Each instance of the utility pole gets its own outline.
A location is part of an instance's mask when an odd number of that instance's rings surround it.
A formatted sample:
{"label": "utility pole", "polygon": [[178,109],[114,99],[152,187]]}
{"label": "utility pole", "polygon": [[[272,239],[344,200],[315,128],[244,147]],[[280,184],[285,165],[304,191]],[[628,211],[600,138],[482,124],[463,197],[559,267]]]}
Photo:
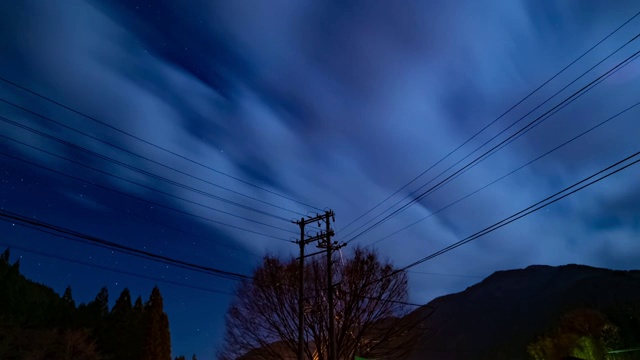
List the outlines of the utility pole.
{"label": "utility pole", "polygon": [[304,229],[305,225],[304,218],[301,218],[299,222],[297,222],[300,228],[300,239],[298,243],[300,247],[299,282],[299,293],[298,299],[299,303],[298,314],[298,339],[297,360],[303,360],[304,352],[304,287],[304,248],[305,244],[304,239]]}
{"label": "utility pole", "polygon": [[304,257],[305,259],[304,249],[305,245],[311,242],[321,239],[326,235],[322,232],[316,236],[306,239],[304,229],[307,224],[322,220],[325,215],[316,215],[318,216],[308,219],[302,218],[298,221],[294,222],[300,226],[300,240],[296,241],[295,243],[299,244],[300,249],[299,266],[299,279],[298,310],[298,339],[297,360],[303,360],[304,356]]}
{"label": "utility pole", "polygon": [[332,242],[330,237],[334,234],[331,228],[331,220],[335,221],[335,215],[333,211],[329,210],[324,213],[326,228],[326,239],[317,246],[321,248],[326,248],[327,260],[327,276],[328,292],[327,296],[328,304],[328,340],[329,344],[328,349],[328,360],[337,360],[337,351],[335,331],[335,308],[334,299],[333,276],[332,264],[333,266],[332,254],[333,250],[339,249],[346,244],[338,244],[338,242]]}

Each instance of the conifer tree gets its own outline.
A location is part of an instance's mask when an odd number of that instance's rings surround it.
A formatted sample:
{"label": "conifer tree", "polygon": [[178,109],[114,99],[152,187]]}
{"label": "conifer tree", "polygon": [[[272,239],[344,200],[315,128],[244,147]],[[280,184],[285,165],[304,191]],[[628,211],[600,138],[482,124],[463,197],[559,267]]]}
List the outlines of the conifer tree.
{"label": "conifer tree", "polygon": [[8,265],[10,256],[10,248],[6,248],[4,252],[0,255],[0,262],[5,264]]}
{"label": "conifer tree", "polygon": [[75,301],[73,300],[71,287],[69,286],[68,285],[62,297],[62,300],[67,304],[74,308],[75,308]]}
{"label": "conifer tree", "polygon": [[58,317],[58,321],[61,326],[68,329],[74,327],[76,324],[77,318],[76,305],[73,299],[71,287],[67,286],[63,295],[61,298],[62,302],[61,310],[57,312]]}
{"label": "conifer tree", "polygon": [[131,312],[133,311],[130,292],[126,287],[121,293],[114,306],[111,311],[111,313],[115,318],[120,319],[125,319],[131,316]]}
{"label": "conifer tree", "polygon": [[143,360],[171,360],[171,348],[168,318],[163,309],[163,300],[157,285],[152,291],[149,299],[145,306],[144,319],[145,317],[145,336]]}
{"label": "conifer tree", "polygon": [[134,325],[133,309],[131,300],[130,292],[126,287],[121,293],[110,313],[108,324],[108,330],[106,334],[107,338],[107,345],[114,359],[130,360],[138,359],[141,352],[141,337],[136,332],[136,328]]}
{"label": "conifer tree", "polygon": [[94,300],[86,306],[91,308],[95,316],[103,318],[106,317],[109,312],[108,300],[109,300],[108,290],[106,287],[102,287]]}
{"label": "conifer tree", "polygon": [[133,311],[137,314],[142,315],[144,308],[141,296],[138,296],[134,304]]}
{"label": "conifer tree", "polygon": [[90,302],[84,307],[79,307],[80,325],[83,327],[91,329],[93,335],[97,341],[99,349],[106,352],[109,346],[108,336],[109,332],[108,324],[109,306],[108,301],[109,297],[107,287],[102,287],[94,300]]}

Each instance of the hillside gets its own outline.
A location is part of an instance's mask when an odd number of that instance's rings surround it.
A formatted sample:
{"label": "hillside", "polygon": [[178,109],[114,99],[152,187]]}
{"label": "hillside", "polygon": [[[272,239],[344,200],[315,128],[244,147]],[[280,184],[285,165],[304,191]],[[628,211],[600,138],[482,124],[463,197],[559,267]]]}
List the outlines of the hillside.
{"label": "hillside", "polygon": [[433,312],[425,324],[429,329],[428,339],[420,345],[410,359],[530,359],[526,351],[527,344],[553,327],[563,315],[574,309],[585,308],[598,310],[620,329],[620,345],[634,347],[640,344],[640,271],[616,271],[579,265],[555,266],[532,266],[519,270],[500,271],[462,292],[438,298],[407,316],[413,318]]}

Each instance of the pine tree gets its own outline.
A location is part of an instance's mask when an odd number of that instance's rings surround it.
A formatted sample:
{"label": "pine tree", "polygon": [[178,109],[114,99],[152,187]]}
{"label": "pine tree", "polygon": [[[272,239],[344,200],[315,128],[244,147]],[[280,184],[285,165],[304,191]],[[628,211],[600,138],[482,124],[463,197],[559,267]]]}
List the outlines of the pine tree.
{"label": "pine tree", "polygon": [[68,329],[74,327],[76,324],[77,318],[76,305],[73,299],[71,287],[67,286],[63,295],[61,298],[62,302],[61,310],[58,315],[59,315],[59,322],[62,327]]}
{"label": "pine tree", "polygon": [[0,255],[0,262],[5,264],[8,265],[10,257],[10,248],[6,248],[4,252]]}
{"label": "pine tree", "polygon": [[130,317],[133,310],[131,300],[130,292],[126,287],[121,293],[114,306],[111,311],[111,314],[115,317],[119,319],[124,319]]}
{"label": "pine tree", "polygon": [[67,304],[74,308],[75,308],[75,301],[73,300],[71,287],[69,286],[68,285],[62,297],[62,300]]}
{"label": "pine tree", "polygon": [[109,301],[108,289],[104,286],[99,292],[94,300],[87,305],[87,306],[91,308],[95,316],[103,318],[107,316],[109,312],[108,299]]}
{"label": "pine tree", "polygon": [[79,307],[80,326],[86,328],[92,329],[92,332],[98,342],[98,346],[100,349],[108,349],[109,342],[108,337],[109,331],[108,324],[109,306],[108,301],[109,297],[107,288],[103,287],[97,294],[95,299],[83,307]]}
{"label": "pine tree", "polygon": [[141,352],[142,347],[137,328],[134,323],[135,321],[133,314],[134,311],[132,306],[130,292],[126,287],[121,293],[110,313],[109,317],[107,337],[108,347],[114,359],[138,359]]}
{"label": "pine tree", "polygon": [[136,313],[142,315],[144,308],[141,296],[140,297],[139,295],[134,304],[133,310],[135,314]]}
{"label": "pine tree", "polygon": [[168,318],[163,309],[163,299],[157,286],[152,289],[152,291],[149,299],[145,306],[145,340],[143,360],[171,360],[171,348]]}
{"label": "pine tree", "polygon": [[131,340],[130,345],[131,356],[129,359],[139,360],[143,358],[145,342],[145,311],[142,298],[138,296],[132,309],[130,326],[130,330],[129,332]]}

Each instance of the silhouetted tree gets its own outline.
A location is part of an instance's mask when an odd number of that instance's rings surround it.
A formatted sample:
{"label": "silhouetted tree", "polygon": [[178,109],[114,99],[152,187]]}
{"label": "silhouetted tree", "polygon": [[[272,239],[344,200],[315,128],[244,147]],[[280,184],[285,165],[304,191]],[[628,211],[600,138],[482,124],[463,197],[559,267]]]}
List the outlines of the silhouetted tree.
{"label": "silhouetted tree", "polygon": [[0,359],[16,360],[20,359],[39,360],[97,360],[102,358],[124,360],[171,360],[171,350],[168,318],[163,309],[163,299],[157,286],[153,289],[145,305],[139,296],[132,307],[130,290],[123,289],[110,312],[108,290],[104,286],[98,293],[93,301],[75,307],[71,287],[67,287],[61,297],[49,287],[32,282],[19,273],[19,263],[10,264],[10,249],[5,249],[0,255]]}
{"label": "silhouetted tree", "polygon": [[572,311],[563,316],[558,323],[552,330],[537,338],[527,347],[528,354],[536,360],[557,359],[573,356],[589,360],[604,360],[608,349],[616,345],[619,340],[619,329],[609,321],[604,314],[592,309],[581,308]]}
{"label": "silhouetted tree", "polygon": [[7,265],[9,264],[10,254],[10,248],[6,248],[0,256],[0,262],[3,263]]}
{"label": "silhouetted tree", "polygon": [[141,296],[138,296],[134,304],[133,311],[134,309],[134,313],[137,313],[142,314],[144,310],[144,307],[143,302]]}
{"label": "silhouetted tree", "polygon": [[73,300],[71,287],[69,285],[65,290],[65,291],[62,297],[62,300],[69,305],[74,308],[75,308],[75,301]]}
{"label": "silhouetted tree", "polygon": [[126,319],[130,317],[133,310],[132,305],[131,299],[130,292],[126,287],[121,293],[114,306],[111,311],[112,316],[118,319]]}
{"label": "silhouetted tree", "polygon": [[163,309],[163,299],[157,285],[152,291],[149,299],[145,305],[144,313],[145,333],[143,360],[171,360],[171,349],[169,327],[168,318]]}
{"label": "silhouetted tree", "polygon": [[[394,268],[390,263],[381,261],[374,251],[357,248],[350,257],[333,265],[336,286],[335,307],[335,322],[338,359],[353,359],[355,355],[367,358],[400,358],[412,350],[420,333],[412,331],[418,324],[416,320],[402,322],[398,319],[407,312],[402,302],[407,299],[407,277],[405,273]],[[271,257],[266,257],[261,265],[253,272],[253,281],[242,283],[236,291],[236,295],[226,315],[226,332],[223,346],[218,353],[220,359],[272,359],[295,358],[297,347],[298,321],[298,280],[299,268],[297,260],[284,261]],[[314,261],[305,266],[305,333],[306,337],[305,352],[307,358],[326,359],[328,332],[328,307],[326,299],[327,280],[326,261]]]}
{"label": "silhouetted tree", "polygon": [[134,311],[132,305],[130,292],[126,287],[121,293],[109,315],[106,335],[106,347],[110,350],[110,354],[116,359],[129,360],[139,359],[142,352],[142,337],[140,334],[141,324],[136,324],[136,321],[142,322],[141,317],[137,320],[134,315]]}
{"label": "silhouetted tree", "polygon": [[88,313],[89,321],[97,322],[101,319],[104,319],[109,313],[109,307],[108,303],[109,299],[108,290],[106,287],[102,287],[98,293],[93,301],[89,302],[86,306],[86,310]]}

